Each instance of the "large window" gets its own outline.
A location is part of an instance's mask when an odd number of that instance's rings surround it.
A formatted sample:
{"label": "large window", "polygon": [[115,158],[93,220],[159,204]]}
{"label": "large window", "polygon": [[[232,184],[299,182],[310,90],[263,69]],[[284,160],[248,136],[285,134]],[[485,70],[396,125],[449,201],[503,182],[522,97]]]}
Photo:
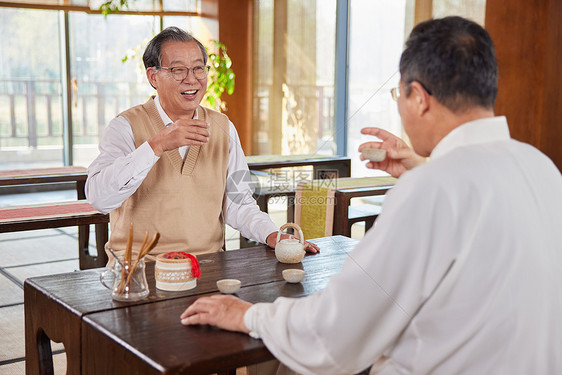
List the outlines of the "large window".
{"label": "large window", "polygon": [[254,74],[254,142],[253,149],[255,154],[301,154],[316,153],[330,155],[335,153],[334,120],[334,76],[336,0],[260,0],[255,3],[256,14]]}
{"label": "large window", "polygon": [[[352,175],[357,176],[382,173],[365,169],[358,160],[357,146],[370,138],[360,135],[360,128],[367,126],[380,126],[402,137],[402,129],[396,106],[388,91],[399,83],[398,62],[406,36],[421,14],[426,18],[455,14],[468,16],[483,24],[485,0],[292,0],[254,0],[253,116],[252,131],[252,154],[333,154],[344,145],[352,160]],[[97,154],[97,146],[107,123],[122,110],[145,101],[154,91],[147,82],[140,57],[148,40],[163,27],[175,25],[191,32],[209,47],[211,39],[218,39],[219,29],[216,12],[218,1],[184,0],[130,0],[134,8],[120,14],[105,16],[75,10],[84,4],[96,10],[104,0],[68,0],[69,9],[60,10],[61,6],[46,10],[0,7],[0,136],[0,169],[58,166],[67,163],[87,166]],[[347,114],[341,124],[335,124],[335,75],[336,4],[349,3],[348,47],[337,51],[348,51],[347,87],[338,91],[347,90]],[[37,2],[43,8],[51,6]]]}
{"label": "large window", "polygon": [[[127,12],[105,16],[89,12],[89,8],[97,10],[103,1],[94,1],[74,1],[72,9],[89,3],[88,12],[57,8],[40,10],[24,8],[0,7],[0,63],[2,67],[0,71],[0,169],[17,169],[61,166],[66,163],[76,165],[88,166],[98,153],[98,143],[108,122],[123,110],[146,101],[155,91],[147,82],[141,57],[147,42],[163,27],[175,25],[191,32],[205,44],[219,36],[217,18],[197,16],[201,6],[201,1],[165,0],[161,1],[143,0],[130,1],[132,7],[129,11],[140,11],[139,15]],[[38,7],[48,8],[49,4],[36,3]]]}
{"label": "large window", "polygon": [[365,127],[374,126],[383,128],[401,137],[401,123],[395,102],[391,98],[390,89],[398,85],[399,78],[398,65],[404,42],[405,7],[406,0],[350,0],[349,52],[348,71],[349,80],[348,87],[348,105],[346,129],[347,133],[347,153],[352,159],[352,176],[376,175],[382,172],[367,169],[359,161],[358,147],[363,142],[376,139],[361,134],[360,130]]}
{"label": "large window", "polygon": [[397,86],[400,78],[399,70],[399,60],[404,46],[404,42],[415,24],[431,17],[437,18],[452,15],[458,15],[472,19],[484,25],[485,0],[468,1],[464,0],[348,0],[350,6],[348,72],[348,97],[347,120],[345,126],[347,133],[347,154],[352,160],[352,176],[367,176],[385,174],[381,171],[367,169],[359,161],[358,147],[361,143],[376,139],[361,134],[360,130],[364,127],[373,126],[380,127],[407,140],[407,136],[403,132],[396,104],[391,98],[389,92],[391,88]]}
{"label": "large window", "polygon": [[62,147],[63,143],[60,33],[58,12],[39,10],[32,10],[12,8],[0,8],[0,67],[0,141],[0,168],[5,169],[17,168],[22,165],[33,167],[40,167],[55,164],[61,165],[63,161]]}
{"label": "large window", "polygon": [[69,21],[72,88],[73,161],[75,165],[89,165],[98,153],[97,145],[107,123],[120,112],[134,105],[143,103],[153,91],[146,79],[140,59],[136,56],[123,63],[122,59],[126,56],[128,51],[142,45],[158,30],[155,25],[155,18],[150,16],[131,16],[111,15],[106,18],[102,15],[90,15],[79,12],[71,12]]}

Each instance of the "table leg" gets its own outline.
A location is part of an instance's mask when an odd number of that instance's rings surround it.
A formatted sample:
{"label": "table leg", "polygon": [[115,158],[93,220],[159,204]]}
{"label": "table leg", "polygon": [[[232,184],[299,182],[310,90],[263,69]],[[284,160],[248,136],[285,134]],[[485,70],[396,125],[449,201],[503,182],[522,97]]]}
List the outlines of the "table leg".
{"label": "table leg", "polygon": [[293,194],[291,195],[287,195],[287,222],[292,223],[294,223],[295,217],[294,213],[295,211],[295,195]]}
{"label": "table leg", "polygon": [[25,366],[27,375],[43,374],[53,374],[53,364],[51,347],[49,339],[42,329],[41,330],[39,319],[35,319],[31,311],[37,307],[30,301],[28,304],[27,300],[24,305],[25,315],[25,350],[26,356]]}
{"label": "table leg", "polygon": [[65,348],[67,360],[67,375],[81,374],[81,357],[80,317],[76,316],[60,305],[54,302],[53,298],[37,290],[26,281],[24,285],[25,344],[26,362],[26,375],[46,374],[50,375],[54,373],[50,340],[57,342],[62,342]]}
{"label": "table leg", "polygon": [[84,199],[86,199],[85,192],[85,181],[77,181],[76,186],[77,193],[77,197],[79,200]]}
{"label": "table leg", "polygon": [[[79,247],[79,263],[82,270],[86,269],[104,267],[108,261],[107,253],[106,255],[104,247],[108,239],[108,224],[96,224],[95,229],[97,253],[96,258],[89,255],[89,235],[90,233],[88,225],[82,225],[78,227]],[[79,181],[76,183],[77,199],[86,199],[85,192],[85,181]]]}
{"label": "table leg", "polygon": [[105,251],[105,245],[108,241],[108,228],[109,224],[105,223],[95,224],[96,245],[97,251],[96,263],[98,267],[105,267],[109,260],[106,252]]}
{"label": "table leg", "polygon": [[[266,194],[262,195],[258,195],[255,198],[258,206],[262,212],[268,213],[268,203],[270,196]],[[260,244],[255,241],[250,240],[244,237],[240,234],[240,248],[244,248],[256,246]]]}
{"label": "table leg", "polygon": [[351,231],[349,227],[349,212],[350,198],[336,192],[335,199],[336,203],[334,212],[333,235],[341,235],[349,237],[351,236]]}
{"label": "table leg", "polygon": [[81,270],[103,267],[107,264],[108,260],[104,247],[108,239],[108,223],[100,223],[95,225],[96,244],[97,250],[97,256],[91,256],[89,253],[89,233],[90,235],[89,225],[83,225],[79,226],[79,265]]}
{"label": "table leg", "polygon": [[365,233],[372,227],[376,219],[376,216],[375,218],[368,220],[365,221]]}

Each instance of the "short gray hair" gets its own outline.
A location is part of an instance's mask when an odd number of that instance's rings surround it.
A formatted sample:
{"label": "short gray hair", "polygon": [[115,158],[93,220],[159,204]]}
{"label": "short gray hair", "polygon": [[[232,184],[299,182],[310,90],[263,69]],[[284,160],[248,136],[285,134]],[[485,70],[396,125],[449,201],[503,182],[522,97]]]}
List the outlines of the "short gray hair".
{"label": "short gray hair", "polygon": [[417,25],[411,33],[408,39],[400,61],[400,67],[401,79],[406,86],[405,95],[409,97],[411,89],[410,82],[417,81],[442,104],[455,113],[464,111],[476,106],[492,109],[494,105],[498,89],[498,68],[493,43],[487,31],[475,22],[459,17],[454,16],[438,19],[428,20]]}
{"label": "short gray hair", "polygon": [[146,70],[150,67],[160,67],[162,59],[161,56],[161,49],[164,44],[169,41],[176,41],[185,42],[194,41],[200,49],[203,55],[205,66],[209,57],[203,44],[189,33],[177,27],[173,26],[165,29],[158,34],[149,42],[143,55],[143,62]]}

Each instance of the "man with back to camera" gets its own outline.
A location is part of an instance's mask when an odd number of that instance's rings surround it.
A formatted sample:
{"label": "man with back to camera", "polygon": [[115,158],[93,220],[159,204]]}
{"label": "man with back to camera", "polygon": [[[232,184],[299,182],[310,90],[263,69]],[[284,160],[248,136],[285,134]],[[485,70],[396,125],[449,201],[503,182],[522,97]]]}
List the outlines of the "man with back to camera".
{"label": "man with back to camera", "polygon": [[379,129],[365,129],[364,133],[380,136],[381,142],[369,142],[360,147],[387,148],[388,159],[380,164],[368,163],[368,167],[381,167],[400,178],[385,199],[382,212],[373,228],[349,255],[340,274],[332,277],[325,290],[300,299],[278,298],[275,302],[251,304],[231,296],[214,296],[197,299],[181,316],[182,325],[209,324],[261,338],[273,355],[295,371],[305,374],[352,374],[370,366],[373,374],[562,374],[562,322],[562,230],[562,176],[551,160],[532,146],[510,139],[506,117],[495,117],[493,108],[497,92],[497,65],[493,44],[488,33],[476,23],[458,16],[421,22],[410,34],[400,61],[400,87],[392,90],[405,129],[415,153],[400,140]]}
{"label": "man with back to camera", "polygon": [[[134,225],[134,251],[138,251],[145,233],[160,233],[160,240],[147,259],[153,259],[156,254],[180,250],[198,254],[220,251],[224,245],[224,222],[239,231],[246,237],[256,239],[274,248],[277,240],[277,228],[266,213],[261,212],[252,196],[251,186],[245,182],[244,176],[249,176],[248,168],[235,127],[224,114],[199,106],[207,87],[207,53],[202,44],[190,34],[176,27],[168,27],[150,41],[143,55],[148,81],[158,92],[144,104],[125,111],[110,122],[99,145],[100,154],[89,167],[85,193],[92,206],[103,212],[110,212],[111,235],[108,244],[118,255],[124,253],[128,237],[130,223]],[[318,251],[318,246],[307,242],[308,250],[314,253]]]}

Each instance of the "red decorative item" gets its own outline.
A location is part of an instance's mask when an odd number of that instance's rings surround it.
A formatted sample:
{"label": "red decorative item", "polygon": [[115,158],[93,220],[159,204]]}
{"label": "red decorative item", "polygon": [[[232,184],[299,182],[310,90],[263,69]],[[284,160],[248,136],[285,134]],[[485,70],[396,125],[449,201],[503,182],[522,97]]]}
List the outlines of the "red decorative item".
{"label": "red decorative item", "polygon": [[191,255],[192,254],[187,254],[187,257],[190,259],[192,268],[192,276],[195,278],[199,279],[201,275],[200,267],[198,262],[195,256]]}
{"label": "red decorative item", "polygon": [[192,276],[195,278],[199,279],[201,275],[200,267],[198,262],[195,256],[184,251],[177,251],[173,252],[169,252],[163,255],[163,258],[168,259],[189,259],[191,262],[191,268]]}

